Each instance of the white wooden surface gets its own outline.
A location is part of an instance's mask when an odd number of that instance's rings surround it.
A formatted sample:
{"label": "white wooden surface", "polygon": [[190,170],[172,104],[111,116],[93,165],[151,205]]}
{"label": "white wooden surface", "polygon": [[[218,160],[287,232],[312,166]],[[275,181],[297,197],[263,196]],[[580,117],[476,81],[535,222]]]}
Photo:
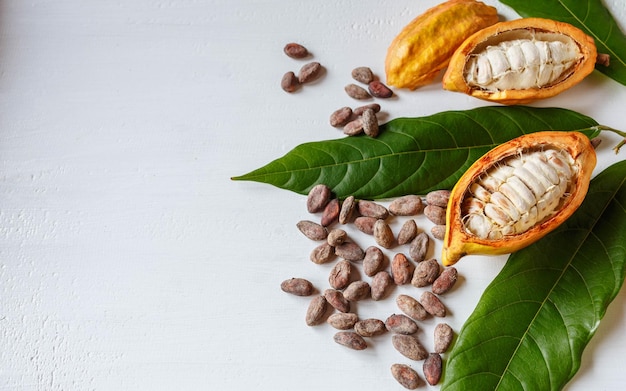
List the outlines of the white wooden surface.
{"label": "white wooden surface", "polygon": [[[341,133],[328,125],[328,115],[338,107],[358,105],[342,92],[354,66],[369,66],[381,77],[387,45],[406,23],[438,1],[345,1],[326,2],[259,0],[108,1],[104,0],[2,0],[0,10],[0,390],[237,390],[402,389],[388,374],[391,363],[408,362],[392,349],[388,336],[379,338],[365,352],[352,352],[331,342],[334,331],[329,326],[307,327],[303,320],[308,299],[289,296],[279,290],[280,281],[295,275],[308,278],[324,290],[329,269],[307,261],[313,244],[295,229],[296,221],[307,218],[304,197],[263,184],[230,181],[230,177],[256,169],[303,142],[340,137]],[[567,390],[622,390],[626,293],[616,298],[584,355],[581,369]],[[596,72],[577,87],[537,106],[559,106],[579,111],[606,125],[626,129],[623,117],[626,88]],[[470,109],[487,103],[442,90],[437,82],[416,92],[397,91],[397,98],[383,102],[383,121],[402,116],[421,116],[452,109]],[[505,258],[473,258],[459,264],[462,282],[446,301],[451,314],[446,320],[458,331],[487,284],[497,274]],[[279,89],[282,73],[299,69],[303,62],[285,57],[281,48],[290,40],[305,44],[328,71],[320,81],[291,96]],[[361,316],[385,317],[396,311],[393,299],[358,306]],[[609,151],[617,139],[607,134],[600,150],[599,170],[622,158]],[[620,0],[604,1],[624,27],[626,8]],[[424,322],[420,337],[428,348],[434,321]],[[516,18],[515,12],[494,1],[503,18]],[[373,244],[361,236],[361,245]]]}

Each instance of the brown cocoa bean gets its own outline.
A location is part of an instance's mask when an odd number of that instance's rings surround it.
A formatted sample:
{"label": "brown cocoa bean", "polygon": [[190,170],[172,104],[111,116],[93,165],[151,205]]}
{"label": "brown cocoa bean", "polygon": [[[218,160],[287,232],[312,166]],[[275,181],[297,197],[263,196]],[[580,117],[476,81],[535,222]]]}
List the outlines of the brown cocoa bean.
{"label": "brown cocoa bean", "polygon": [[383,83],[377,80],[374,80],[368,84],[368,90],[371,95],[375,97],[384,99],[389,98],[393,96],[393,91]]}
{"label": "brown cocoa bean", "polygon": [[440,323],[435,326],[434,332],[434,351],[437,353],[445,353],[450,346],[454,336],[454,332],[452,328],[448,324],[444,323]]}
{"label": "brown cocoa bean", "polygon": [[354,223],[357,229],[364,233],[368,234],[369,235],[373,235],[374,233],[374,228],[375,224],[377,220],[380,220],[375,217],[360,216],[355,219]]}
{"label": "brown cocoa bean", "polygon": [[365,251],[365,255],[363,261],[363,271],[367,276],[372,277],[382,269],[384,265],[384,255],[381,249],[375,246],[369,246]]}
{"label": "brown cocoa bean", "polygon": [[391,277],[388,272],[384,271],[380,271],[373,276],[371,283],[371,296],[373,300],[377,301],[382,299],[386,297],[387,293],[393,282]]}
{"label": "brown cocoa bean", "polygon": [[456,268],[452,267],[446,267],[443,271],[439,276],[433,283],[432,287],[432,291],[434,294],[441,295],[446,293],[454,286],[456,282],[458,277],[458,273]]}
{"label": "brown cocoa bean", "polygon": [[329,276],[329,283],[332,288],[340,290],[345,288],[349,285],[350,281],[350,277],[352,270],[352,266],[349,261],[344,259],[336,263],[331,270]]}
{"label": "brown cocoa bean", "polygon": [[386,319],[385,324],[387,330],[393,333],[398,334],[408,335],[416,333],[418,329],[418,325],[414,320],[405,315],[401,314],[393,314]]}
{"label": "brown cocoa bean", "polygon": [[292,294],[298,296],[310,296],[314,292],[314,288],[312,283],[306,279],[300,278],[292,278],[287,280],[286,280],[281,283],[281,288],[284,292]]}
{"label": "brown cocoa bean", "polygon": [[302,66],[299,72],[298,77],[298,81],[302,84],[308,83],[313,81],[318,78],[321,74],[323,68],[319,62],[311,62]]}
{"label": "brown cocoa bean", "polygon": [[391,202],[389,206],[389,210],[393,215],[400,216],[413,216],[418,214],[422,212],[424,207],[421,197],[414,195],[407,195],[395,199]]}
{"label": "brown cocoa bean", "polygon": [[343,129],[343,133],[349,136],[355,136],[360,134],[363,133],[363,121],[361,117],[358,118],[349,122],[345,125]]}
{"label": "brown cocoa bean", "polygon": [[428,317],[428,313],[419,302],[418,300],[408,295],[400,294],[396,299],[396,303],[399,309],[412,319],[420,321],[424,320]]}
{"label": "brown cocoa bean", "polygon": [[299,81],[294,72],[291,71],[287,71],[283,76],[281,80],[281,87],[285,92],[292,93],[296,91],[300,85]]}
{"label": "brown cocoa bean", "polygon": [[358,100],[362,100],[371,98],[371,96],[368,92],[368,91],[361,87],[355,84],[347,84],[344,89],[348,96]]}
{"label": "brown cocoa bean", "polygon": [[430,240],[427,234],[423,232],[421,232],[411,241],[409,249],[409,255],[412,260],[416,262],[422,262],[425,258],[427,254]]}
{"label": "brown cocoa bean", "polygon": [[357,322],[358,318],[357,314],[353,313],[344,313],[340,312],[338,313],[334,313],[329,316],[326,322],[336,329],[343,330],[349,330],[353,328]]}
{"label": "brown cocoa bean", "polygon": [[412,264],[405,255],[401,253],[394,254],[391,264],[391,273],[393,280],[396,285],[402,285],[406,284],[410,282],[413,275],[414,268]]}
{"label": "brown cocoa bean", "polygon": [[301,59],[307,57],[309,54],[308,50],[303,45],[296,43],[289,43],[285,45],[284,49],[283,49],[285,54],[290,57],[296,59]]}
{"label": "brown cocoa bean", "polygon": [[375,318],[371,318],[358,321],[354,326],[354,329],[356,333],[364,337],[372,337],[384,334],[387,330],[383,321]]}
{"label": "brown cocoa bean", "polygon": [[402,226],[398,234],[397,241],[399,245],[403,245],[411,242],[416,237],[418,232],[418,228],[415,220],[411,219],[405,221]]}
{"label": "brown cocoa bean", "polygon": [[440,268],[439,264],[436,259],[431,259],[418,263],[413,274],[413,277],[411,281],[412,285],[419,288],[427,286],[432,284],[436,280],[440,273]]}
{"label": "brown cocoa bean", "polygon": [[392,375],[397,382],[405,388],[411,390],[417,389],[422,383],[422,381],[419,376],[417,372],[409,366],[405,364],[393,364],[391,367],[391,371]]}
{"label": "brown cocoa bean", "polygon": [[327,242],[329,245],[334,247],[339,245],[345,242],[347,238],[347,234],[345,230],[339,229],[332,229],[328,234],[327,238]]}
{"label": "brown cocoa bean", "polygon": [[445,236],[446,225],[436,225],[431,228],[431,233],[434,238],[439,240],[443,240]]}
{"label": "brown cocoa bean", "polygon": [[367,282],[363,281],[354,281],[348,285],[345,289],[343,293],[344,297],[349,301],[354,302],[366,299],[370,296],[371,288]]}
{"label": "brown cocoa bean", "polygon": [[353,114],[357,116],[361,116],[366,109],[370,109],[374,111],[374,113],[376,113],[380,112],[381,108],[380,104],[376,103],[373,103],[361,106],[358,107],[353,110]]}
{"label": "brown cocoa bean", "polygon": [[321,222],[320,222],[322,226],[327,227],[333,224],[338,218],[340,211],[340,204],[338,199],[332,198],[325,207],[322,213]]}
{"label": "brown cocoa bean", "polygon": [[392,343],[395,349],[400,353],[406,357],[412,360],[418,361],[423,360],[428,357],[428,352],[415,336],[411,335],[396,334],[392,336]]}
{"label": "brown cocoa bean", "polygon": [[365,66],[361,67],[358,67],[352,70],[351,74],[353,79],[360,82],[364,84],[368,84],[374,80],[374,75],[372,71],[369,67],[363,67]]}
{"label": "brown cocoa bean", "polygon": [[350,311],[350,304],[348,300],[344,297],[342,292],[338,290],[334,289],[326,289],[324,292],[324,296],[328,304],[329,304],[339,312],[346,313]]}
{"label": "brown cocoa bean", "polygon": [[354,196],[348,196],[343,202],[341,206],[339,217],[339,224],[347,224],[351,220],[352,216],[354,210],[356,205],[356,201]]}
{"label": "brown cocoa bean", "polygon": [[432,222],[437,225],[445,225],[446,221],[446,209],[435,205],[427,205],[424,209],[424,215]]}
{"label": "brown cocoa bean", "polygon": [[373,235],[375,240],[378,245],[388,249],[393,247],[395,239],[394,240],[394,235],[389,225],[382,219],[379,219],[375,222],[373,230],[374,230]]}
{"label": "brown cocoa bean", "polygon": [[447,190],[436,190],[430,192],[426,194],[426,203],[429,205],[434,205],[446,209],[447,207],[451,191]]}
{"label": "brown cocoa bean", "polygon": [[321,244],[313,249],[310,255],[310,260],[314,263],[319,264],[323,264],[331,261],[336,258],[334,247],[326,242]]}
{"label": "brown cocoa bean", "polygon": [[307,220],[303,220],[297,223],[297,228],[308,238],[316,241],[325,240],[327,237],[328,232],[327,232],[326,228],[314,222]]}
{"label": "brown cocoa bean", "polygon": [[346,260],[350,261],[355,262],[363,260],[365,253],[356,243],[352,242],[345,242],[335,247],[335,254],[340,257]]}
{"label": "brown cocoa bean", "polygon": [[313,298],[310,303],[307,310],[305,320],[307,325],[312,326],[317,325],[321,323],[326,312],[327,306],[327,301],[323,295],[320,295]]}
{"label": "brown cocoa bean", "polygon": [[350,120],[353,114],[351,107],[343,107],[338,109],[331,114],[330,119],[330,125],[334,127],[342,127],[347,124]]}
{"label": "brown cocoa bean", "polygon": [[379,128],[378,119],[374,111],[370,109],[366,109],[363,113],[361,117],[363,126],[363,131],[366,135],[374,138],[378,136],[379,132]]}
{"label": "brown cocoa bean", "polygon": [[361,216],[372,217],[379,219],[385,219],[389,216],[389,212],[384,206],[369,200],[360,200],[357,205],[358,212]]}
{"label": "brown cocoa bean", "polygon": [[419,299],[420,303],[428,313],[436,317],[446,317],[446,311],[445,307],[439,298],[431,292],[427,291],[423,292]]}
{"label": "brown cocoa bean", "polygon": [[354,332],[350,331],[339,331],[334,336],[334,341],[339,344],[348,348],[356,350],[363,350],[367,348],[367,344],[365,340],[361,336]]}
{"label": "brown cocoa bean", "polygon": [[306,204],[308,213],[313,213],[322,212],[331,199],[332,194],[331,189],[327,186],[323,184],[317,184],[310,189],[308,194]]}
{"label": "brown cocoa bean", "polygon": [[434,385],[438,384],[442,374],[442,360],[441,356],[437,353],[431,353],[426,359],[423,364],[423,370],[424,376],[426,380],[430,385]]}

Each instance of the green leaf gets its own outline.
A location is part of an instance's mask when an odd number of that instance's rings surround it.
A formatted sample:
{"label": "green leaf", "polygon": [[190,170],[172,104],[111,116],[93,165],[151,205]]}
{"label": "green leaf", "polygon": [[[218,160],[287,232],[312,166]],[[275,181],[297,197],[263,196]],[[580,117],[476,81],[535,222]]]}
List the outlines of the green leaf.
{"label": "green leaf", "polygon": [[537,108],[517,106],[499,106],[495,107],[483,107],[465,111],[450,111],[419,118],[399,118],[382,125],[380,135],[376,138],[361,136],[301,144],[282,157],[250,173],[231,178],[235,180],[246,180],[266,183],[305,195],[314,185],[322,183],[330,187],[340,199],[350,195],[363,199],[377,199],[412,194],[425,194],[431,190],[452,188],[459,178],[474,161],[497,145],[524,134],[545,130],[575,130],[597,125],[593,119],[573,111],[559,108]]}
{"label": "green leaf", "polygon": [[499,0],[503,3],[510,6],[523,17],[538,17],[556,20],[571,24],[581,29],[594,38],[598,52],[610,55],[610,66],[596,65],[596,69],[626,86],[626,37],[607,8],[603,5],[601,0],[545,0],[539,1],[517,0]]}
{"label": "green leaf", "polygon": [[615,297],[623,284],[626,258],[626,161],[622,161],[609,167],[593,179],[586,200],[570,219],[542,240],[510,256],[504,268],[486,289],[476,308],[462,328],[447,361],[442,391],[465,390],[526,390],[530,391],[559,390],[572,378],[579,368],[583,350],[593,335],[609,304]]}

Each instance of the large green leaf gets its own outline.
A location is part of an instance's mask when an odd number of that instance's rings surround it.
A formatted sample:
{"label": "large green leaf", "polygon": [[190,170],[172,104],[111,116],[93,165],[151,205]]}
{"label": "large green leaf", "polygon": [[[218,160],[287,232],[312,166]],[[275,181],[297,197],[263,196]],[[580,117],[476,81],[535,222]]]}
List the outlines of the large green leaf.
{"label": "large green leaf", "polygon": [[478,158],[497,145],[521,135],[543,130],[573,130],[598,125],[594,120],[576,112],[559,108],[537,108],[517,106],[510,107],[499,106],[495,107],[483,107],[465,111],[450,111],[419,118],[399,118],[382,125],[380,135],[376,138],[361,136],[301,144],[282,157],[252,172],[231,179],[256,181],[270,184],[305,195],[315,185],[321,183],[328,185],[340,199],[350,195],[364,199],[377,199],[412,194],[424,194],[431,190],[451,188],[470,165]]}
{"label": "large green leaf", "polygon": [[594,38],[599,53],[610,54],[610,66],[597,65],[596,69],[622,84],[626,85],[626,37],[607,8],[603,4],[601,0],[543,0],[539,1],[517,0],[500,0],[501,2],[510,6],[523,17],[538,17],[556,20],[568,23],[578,27]]}
{"label": "large green leaf", "polygon": [[447,361],[442,391],[464,390],[525,390],[529,391],[560,390],[573,376],[579,368],[583,350],[593,335],[609,304],[615,297],[623,284],[626,258],[626,161],[622,161],[606,169],[593,180],[584,203],[563,225],[540,241],[510,256],[503,269],[485,291],[476,308],[462,328]]}

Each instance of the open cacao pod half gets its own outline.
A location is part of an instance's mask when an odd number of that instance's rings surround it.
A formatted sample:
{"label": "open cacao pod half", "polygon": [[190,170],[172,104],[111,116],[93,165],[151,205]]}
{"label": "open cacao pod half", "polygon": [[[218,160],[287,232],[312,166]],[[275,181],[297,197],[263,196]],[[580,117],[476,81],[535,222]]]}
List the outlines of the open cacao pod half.
{"label": "open cacao pod half", "polygon": [[514,252],[538,240],[559,226],[579,207],[586,195],[593,170],[596,164],[596,153],[588,137],[580,132],[545,131],[524,135],[496,147],[480,158],[464,173],[451,192],[447,209],[445,234],[442,255],[443,266],[453,265],[462,257],[469,254],[497,255]]}
{"label": "open cacao pod half", "polygon": [[572,87],[581,81],[594,70],[597,56],[597,51],[593,38],[587,35],[581,30],[569,24],[548,19],[534,18],[524,18],[498,23],[480,30],[465,40],[453,54],[443,79],[443,88],[451,91],[462,92],[481,99],[504,104],[521,104],[551,97]]}

